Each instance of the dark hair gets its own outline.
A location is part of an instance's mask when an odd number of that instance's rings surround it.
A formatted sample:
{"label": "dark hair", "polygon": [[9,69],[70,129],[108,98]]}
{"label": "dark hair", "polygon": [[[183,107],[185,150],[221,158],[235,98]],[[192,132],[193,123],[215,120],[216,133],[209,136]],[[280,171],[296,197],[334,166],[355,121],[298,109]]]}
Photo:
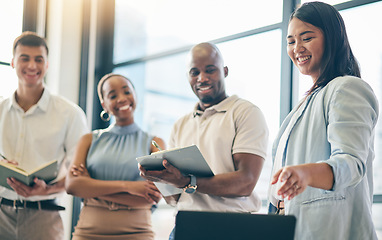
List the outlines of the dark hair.
{"label": "dark hair", "polygon": [[110,73],[103,76],[98,83],[97,90],[99,99],[102,103],[104,95],[103,97],[103,93],[102,90],[103,86],[106,81],[107,80],[112,77],[117,76],[121,77],[127,80],[132,86],[135,91],[135,89],[134,85],[131,80],[124,76],[120,74]]}
{"label": "dark hair", "polygon": [[13,55],[15,55],[16,47],[19,45],[29,46],[33,47],[37,47],[41,46],[45,47],[47,53],[48,55],[49,50],[45,39],[39,36],[34,32],[28,31],[24,31],[20,36],[15,39],[13,46]]}
{"label": "dark hair", "polygon": [[325,86],[333,79],[339,76],[350,75],[358,77],[361,77],[359,66],[357,61],[352,52],[348,39],[344,22],[339,12],[332,6],[328,4],[320,2],[307,2],[295,10],[290,16],[289,23],[293,18],[297,18],[302,21],[310,24],[321,29],[324,35],[325,41],[323,57],[320,68],[320,75],[308,93],[309,94],[319,87]]}

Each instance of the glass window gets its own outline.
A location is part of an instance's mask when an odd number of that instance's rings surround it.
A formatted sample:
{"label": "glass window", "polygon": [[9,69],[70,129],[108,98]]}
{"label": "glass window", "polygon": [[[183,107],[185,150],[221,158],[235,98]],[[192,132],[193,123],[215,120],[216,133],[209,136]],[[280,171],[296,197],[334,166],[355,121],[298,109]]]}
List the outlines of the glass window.
{"label": "glass window", "polygon": [[5,62],[10,62],[12,57],[12,48],[14,39],[21,34],[22,30],[23,12],[23,0],[16,0],[12,1],[4,0],[0,0],[0,25],[2,32],[7,34],[2,34],[2,37],[0,39],[0,61]]}
{"label": "glass window", "polygon": [[225,64],[229,68],[229,73],[226,79],[226,87],[229,95],[236,94],[243,98],[252,102],[262,110],[265,116],[271,132],[270,138],[275,137],[279,126],[280,90],[280,84],[281,40],[281,29],[272,31],[218,44],[217,45],[221,51],[224,58]]}
{"label": "glass window", "polygon": [[[235,94],[250,101],[259,107],[264,114],[269,130],[268,156],[265,162],[263,170],[255,190],[263,200],[266,200],[272,165],[271,152],[272,143],[277,133],[279,127],[280,101],[280,78],[281,74],[280,70],[281,54],[281,30],[276,30],[265,33],[251,36],[219,44],[218,46],[222,53],[225,60],[225,65],[228,66],[229,72],[226,82],[227,91],[229,95]],[[267,208],[264,208],[260,211],[265,212]]]}
{"label": "glass window", "polygon": [[18,82],[17,77],[14,71],[10,66],[4,65],[0,65],[0,77],[1,75],[0,82],[0,101],[2,98],[6,98],[12,95],[15,90],[16,90]]}
{"label": "glass window", "polygon": [[21,34],[22,30],[23,12],[23,0],[16,0],[12,1],[4,0],[0,0],[0,27],[3,33],[0,39],[0,76],[2,76],[0,82],[0,98],[10,96],[17,87],[17,77],[12,69],[9,65],[10,61],[11,63],[13,49],[12,48],[14,39]]}
{"label": "glass window", "polygon": [[376,203],[378,204],[373,204],[372,210],[373,216],[373,220],[377,233],[377,235],[378,239],[382,239],[382,218],[380,213],[382,212],[382,203]]}
{"label": "glass window", "polygon": [[[181,117],[186,114],[192,111],[197,101],[179,98],[170,97],[163,94],[149,92],[145,94],[144,113],[144,118],[143,125],[151,134],[162,137],[168,144],[173,124]],[[183,90],[177,89],[182,92],[185,92],[190,89]]]}
{"label": "glass window", "polygon": [[146,68],[145,89],[154,92],[162,92],[160,93],[176,96],[179,98],[187,98],[196,99],[187,79],[186,61],[187,53],[182,53],[180,54],[172,55],[155,60],[147,61]]}
{"label": "glass window", "polygon": [[[353,1],[351,0],[321,0],[319,1],[327,3],[333,5],[334,5],[346,2]],[[301,3],[310,2],[312,2],[312,0],[302,0]]]}
{"label": "glass window", "polygon": [[282,0],[255,1],[239,0],[235,1],[225,0],[211,0],[207,1],[201,0],[188,1],[168,0],[159,1],[155,0],[143,0],[139,1],[129,0],[116,0],[115,25],[115,38],[114,63],[124,62],[132,59],[195,44],[199,42],[211,40],[243,32],[257,28],[281,22],[282,18]]}
{"label": "glass window", "polygon": [[[382,39],[382,30],[379,23],[382,23],[382,2],[371,4],[347,10],[341,12],[345,22],[350,43],[354,54],[360,64],[362,78],[371,85],[380,103],[381,103],[382,99],[382,44],[365,44],[368,38],[372,42],[376,39]],[[382,148],[380,147],[382,143],[382,121],[380,116],[376,129],[375,146],[376,157],[374,163],[374,194],[382,194]]]}

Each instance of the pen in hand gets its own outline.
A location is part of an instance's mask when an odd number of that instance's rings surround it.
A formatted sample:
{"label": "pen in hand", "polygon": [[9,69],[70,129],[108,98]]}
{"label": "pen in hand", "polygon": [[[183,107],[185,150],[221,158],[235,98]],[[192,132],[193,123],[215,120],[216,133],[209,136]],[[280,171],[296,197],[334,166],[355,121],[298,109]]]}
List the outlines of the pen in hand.
{"label": "pen in hand", "polygon": [[4,155],[0,153],[0,157],[4,159],[0,160],[1,161],[11,164],[18,166],[18,162],[14,160],[8,160]]}
{"label": "pen in hand", "polygon": [[152,144],[160,151],[162,151],[161,147],[155,142],[157,141],[152,140]]}

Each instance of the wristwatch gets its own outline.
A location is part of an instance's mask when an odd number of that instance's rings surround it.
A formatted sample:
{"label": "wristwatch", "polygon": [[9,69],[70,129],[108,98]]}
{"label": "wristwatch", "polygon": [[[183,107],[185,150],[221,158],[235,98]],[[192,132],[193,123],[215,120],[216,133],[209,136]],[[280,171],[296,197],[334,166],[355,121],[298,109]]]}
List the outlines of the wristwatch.
{"label": "wristwatch", "polygon": [[196,191],[197,187],[196,182],[196,177],[192,175],[189,175],[191,179],[190,183],[185,187],[183,189],[185,193],[192,194]]}

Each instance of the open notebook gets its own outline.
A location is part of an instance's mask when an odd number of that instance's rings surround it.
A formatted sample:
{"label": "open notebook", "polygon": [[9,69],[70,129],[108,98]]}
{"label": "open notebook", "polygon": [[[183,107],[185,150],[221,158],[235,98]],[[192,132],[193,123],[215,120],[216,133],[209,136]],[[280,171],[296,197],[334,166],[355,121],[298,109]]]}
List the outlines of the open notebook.
{"label": "open notebook", "polygon": [[244,240],[248,239],[253,240],[293,240],[295,231],[296,217],[292,216],[256,214],[242,213],[214,212],[182,211],[179,211],[176,217],[175,234],[175,240],[212,240],[216,239],[223,240]]}

